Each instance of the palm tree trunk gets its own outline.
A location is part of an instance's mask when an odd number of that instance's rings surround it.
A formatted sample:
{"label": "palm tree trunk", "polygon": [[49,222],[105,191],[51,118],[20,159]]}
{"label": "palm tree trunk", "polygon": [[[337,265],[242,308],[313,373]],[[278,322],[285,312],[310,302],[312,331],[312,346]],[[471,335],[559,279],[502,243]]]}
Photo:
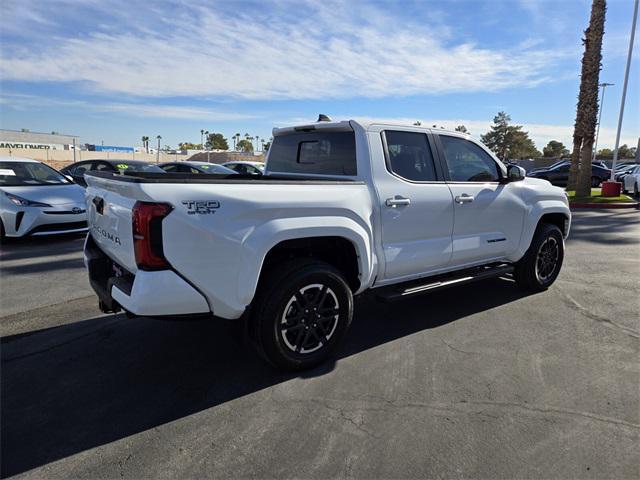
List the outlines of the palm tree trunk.
{"label": "palm tree trunk", "polygon": [[[567,190],[575,190],[576,185],[577,181],[580,161],[581,155],[582,137],[576,133],[574,133],[573,142],[573,147],[571,159],[571,164],[570,168],[568,181],[567,186]],[[576,127],[574,127],[575,132]]]}
{"label": "palm tree trunk", "polygon": [[585,50],[583,55],[580,90],[574,137],[577,133],[581,138],[580,167],[576,184],[576,196],[589,196],[591,192],[591,157],[597,121],[598,105],[599,74],[601,69],[602,51],[602,44],[606,11],[606,0],[593,0],[589,26],[585,32],[584,42]]}

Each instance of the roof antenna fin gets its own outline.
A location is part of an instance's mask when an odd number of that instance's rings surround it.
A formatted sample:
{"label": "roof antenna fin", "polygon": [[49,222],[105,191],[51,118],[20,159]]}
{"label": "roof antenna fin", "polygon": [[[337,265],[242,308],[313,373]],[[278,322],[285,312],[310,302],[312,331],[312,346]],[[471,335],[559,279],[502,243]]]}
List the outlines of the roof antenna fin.
{"label": "roof antenna fin", "polygon": [[317,121],[318,122],[331,122],[331,118],[328,116],[324,114],[319,114]]}

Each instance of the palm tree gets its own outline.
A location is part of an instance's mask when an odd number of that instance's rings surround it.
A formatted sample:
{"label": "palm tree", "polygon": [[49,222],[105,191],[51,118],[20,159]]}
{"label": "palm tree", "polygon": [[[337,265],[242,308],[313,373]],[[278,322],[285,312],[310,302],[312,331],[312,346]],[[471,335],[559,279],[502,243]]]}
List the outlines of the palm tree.
{"label": "palm tree", "polygon": [[142,136],[141,138],[143,145],[144,150],[145,148],[145,153],[149,153],[148,145],[149,137],[147,136]]}
{"label": "palm tree", "polygon": [[257,134],[255,138],[256,142],[256,151],[259,151],[259,140],[260,138]]}
{"label": "palm tree", "polygon": [[205,131],[204,133],[206,140],[205,144],[203,144],[203,148],[206,150],[208,150],[209,138],[208,140],[209,135],[209,131]]}
{"label": "palm tree", "polygon": [[581,79],[573,138],[573,148],[569,179],[567,189],[576,189],[576,196],[589,196],[591,192],[591,159],[597,121],[599,84],[599,74],[601,69],[602,47],[606,9],[606,0],[593,0],[589,25],[584,34],[583,44],[585,48],[582,60]]}
{"label": "palm tree", "polygon": [[205,132],[204,129],[201,129],[200,134],[201,132],[201,147],[203,147],[204,143],[204,138],[203,140],[204,132]]}
{"label": "palm tree", "polygon": [[156,140],[157,138],[157,145],[156,160],[157,164],[159,162],[160,146],[160,142],[162,138],[160,135],[157,135]]}

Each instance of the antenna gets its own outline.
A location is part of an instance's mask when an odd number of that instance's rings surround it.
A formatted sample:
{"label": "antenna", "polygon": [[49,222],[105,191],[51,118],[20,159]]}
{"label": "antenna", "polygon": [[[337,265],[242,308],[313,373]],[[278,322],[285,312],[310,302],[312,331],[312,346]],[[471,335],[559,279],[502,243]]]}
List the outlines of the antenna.
{"label": "antenna", "polygon": [[331,122],[331,118],[328,116],[324,114],[319,114],[317,121],[318,122]]}

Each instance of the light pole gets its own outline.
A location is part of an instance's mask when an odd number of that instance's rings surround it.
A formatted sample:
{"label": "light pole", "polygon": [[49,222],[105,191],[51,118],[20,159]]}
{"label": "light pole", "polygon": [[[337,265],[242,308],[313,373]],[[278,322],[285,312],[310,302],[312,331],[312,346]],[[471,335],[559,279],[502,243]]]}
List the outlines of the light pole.
{"label": "light pole", "polygon": [[162,137],[159,135],[155,138],[157,138],[157,146],[156,159],[156,163],[159,163],[160,147],[160,141]]}
{"label": "light pole", "polygon": [[[205,149],[207,153],[207,162],[210,163],[210,155],[208,146],[206,147],[205,148],[203,143],[203,146]],[[209,134],[209,131],[205,131],[205,138],[208,138]]]}
{"label": "light pole", "polygon": [[605,90],[607,86],[613,86],[613,83],[608,83],[604,82],[599,84],[600,87],[602,87],[602,93],[600,101],[600,108],[597,131],[596,132],[595,142],[593,152],[592,159],[592,163],[596,158],[598,141],[602,115],[604,100]]}
{"label": "light pole", "polygon": [[616,138],[612,167],[611,172],[610,182],[614,182],[614,173],[617,161],[621,131],[627,88],[633,49],[638,11],[639,0],[635,0],[634,5],[634,9],[628,55],[626,66],[620,110]]}

